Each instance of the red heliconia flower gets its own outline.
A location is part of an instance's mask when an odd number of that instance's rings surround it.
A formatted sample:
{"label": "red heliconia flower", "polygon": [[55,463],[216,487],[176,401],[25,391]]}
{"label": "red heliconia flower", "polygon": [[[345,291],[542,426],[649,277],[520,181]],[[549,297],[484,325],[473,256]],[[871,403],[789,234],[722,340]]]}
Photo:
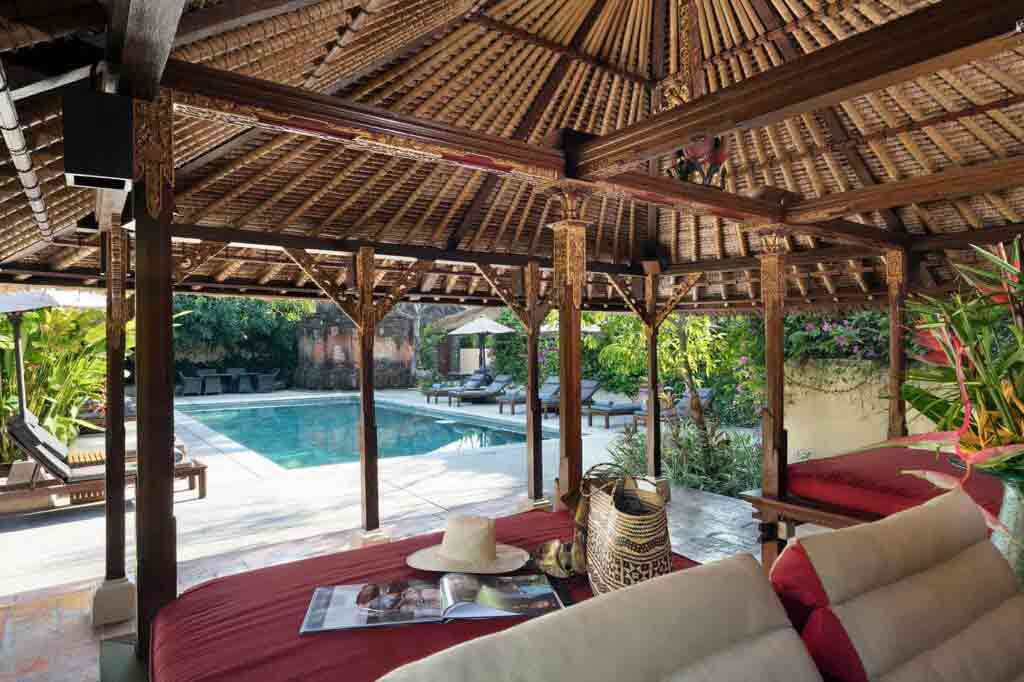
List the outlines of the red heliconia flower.
{"label": "red heliconia flower", "polygon": [[939,341],[931,331],[927,330],[921,330],[916,333],[915,338],[916,343],[928,349],[923,355],[915,356],[915,358],[925,363],[944,366],[950,366],[949,359]]}

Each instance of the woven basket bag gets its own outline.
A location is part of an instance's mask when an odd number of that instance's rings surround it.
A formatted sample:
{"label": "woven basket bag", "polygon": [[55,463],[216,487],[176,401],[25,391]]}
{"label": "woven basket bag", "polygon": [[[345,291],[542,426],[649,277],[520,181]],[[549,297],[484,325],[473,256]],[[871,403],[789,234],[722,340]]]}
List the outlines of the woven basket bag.
{"label": "woven basket bag", "polygon": [[[604,482],[590,482],[586,546],[586,569],[591,587],[595,595],[605,593],[669,573],[671,569],[671,547],[665,502],[657,492],[638,489],[632,476]],[[635,513],[624,512],[624,508],[639,511]]]}

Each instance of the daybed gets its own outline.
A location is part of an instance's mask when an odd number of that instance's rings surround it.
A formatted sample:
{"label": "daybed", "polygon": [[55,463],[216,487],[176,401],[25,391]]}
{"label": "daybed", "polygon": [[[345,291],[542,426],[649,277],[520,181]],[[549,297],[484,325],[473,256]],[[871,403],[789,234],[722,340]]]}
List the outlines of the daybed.
{"label": "daybed", "polygon": [[[780,499],[766,498],[757,490],[741,495],[761,511],[781,514],[784,520],[796,523],[805,522],[836,528],[877,520],[937,497],[942,492],[930,483],[903,473],[909,470],[928,469],[959,477],[963,476],[963,471],[953,466],[946,456],[937,456],[921,450],[888,447],[871,449],[833,457],[790,464],[787,468],[786,495]],[[998,514],[1002,499],[1002,486],[997,479],[977,472],[966,481],[965,488],[976,501],[993,514]]]}
{"label": "daybed", "polygon": [[[580,403],[585,406],[591,402],[594,396],[600,388],[600,384],[598,380],[584,379],[581,380],[580,395]],[[549,413],[559,413],[561,397],[554,394],[551,398],[541,398],[541,405],[542,415],[546,418]]]}
{"label": "daybed", "polygon": [[[365,630],[339,631],[299,636],[298,630],[315,587],[373,580],[386,582],[429,576],[405,566],[405,557],[412,552],[440,542],[441,535],[437,533],[287,564],[216,579],[191,589],[160,611],[153,625],[150,682],[222,682],[226,680],[252,682],[281,682],[288,679],[305,682],[372,682],[397,667],[468,640],[509,628],[524,621],[521,617]],[[568,514],[535,511],[497,520],[497,541],[531,550],[549,538],[571,539],[574,522]],[[578,603],[591,595],[585,579],[574,579],[567,584],[572,601]],[[673,559],[676,569],[692,567],[696,564],[678,555]]]}
{"label": "daybed", "polygon": [[[877,523],[811,536],[790,544],[768,576],[751,556],[742,555],[651,580],[589,601],[585,582],[573,581],[569,608],[526,622],[512,618],[297,635],[314,586],[370,581],[394,582],[418,576],[403,563],[407,554],[439,541],[438,533],[217,579],[192,589],[160,611],[154,624],[151,654],[151,682],[210,682],[214,680],[390,682],[498,682],[586,680],[590,682],[822,682],[934,682],[1019,682],[1024,668],[1024,651],[1016,637],[1024,628],[1024,597],[1007,563],[989,541],[983,516],[964,493],[956,491]],[[568,537],[573,523],[568,515],[531,512],[498,521],[498,540],[530,549],[546,537]],[[693,565],[677,556],[676,569]]]}

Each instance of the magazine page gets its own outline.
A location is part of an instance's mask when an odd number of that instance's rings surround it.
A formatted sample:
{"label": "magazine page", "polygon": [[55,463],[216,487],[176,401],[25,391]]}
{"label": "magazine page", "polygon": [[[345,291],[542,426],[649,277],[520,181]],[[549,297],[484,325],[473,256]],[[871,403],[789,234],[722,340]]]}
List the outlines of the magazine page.
{"label": "magazine page", "polygon": [[417,623],[440,622],[442,610],[438,584],[424,581],[399,581],[391,583],[346,585],[316,588],[299,634],[333,630],[363,628]]}
{"label": "magazine page", "polygon": [[445,574],[441,581],[443,613],[445,619],[464,619],[539,615],[562,608],[562,604],[546,577],[542,574],[517,576],[485,576],[455,573]]}

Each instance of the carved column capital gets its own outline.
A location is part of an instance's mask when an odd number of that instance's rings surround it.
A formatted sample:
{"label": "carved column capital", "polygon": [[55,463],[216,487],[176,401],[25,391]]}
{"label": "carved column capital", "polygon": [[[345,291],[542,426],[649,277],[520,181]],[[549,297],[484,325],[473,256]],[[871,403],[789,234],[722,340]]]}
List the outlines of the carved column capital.
{"label": "carved column capital", "polygon": [[583,291],[586,283],[586,222],[578,219],[569,219],[554,223],[550,226],[554,233],[553,257],[554,275],[551,292],[553,299],[560,302],[567,296],[571,297],[576,307],[581,307]]}
{"label": "carved column capital", "polygon": [[886,280],[890,296],[902,297],[906,295],[907,288],[908,266],[908,256],[905,250],[898,249],[892,249],[887,251],[885,256],[886,268]]}
{"label": "carved column capital", "polygon": [[776,230],[759,233],[763,255],[783,255],[786,251],[786,236],[784,232]]}
{"label": "carved column capital", "polygon": [[174,187],[174,166],[172,140],[173,118],[172,92],[162,87],[156,100],[152,102],[134,99],[134,146],[133,173],[134,179],[144,181],[146,194],[146,210],[151,217],[157,218],[165,208],[174,208],[164,206],[163,188]]}

